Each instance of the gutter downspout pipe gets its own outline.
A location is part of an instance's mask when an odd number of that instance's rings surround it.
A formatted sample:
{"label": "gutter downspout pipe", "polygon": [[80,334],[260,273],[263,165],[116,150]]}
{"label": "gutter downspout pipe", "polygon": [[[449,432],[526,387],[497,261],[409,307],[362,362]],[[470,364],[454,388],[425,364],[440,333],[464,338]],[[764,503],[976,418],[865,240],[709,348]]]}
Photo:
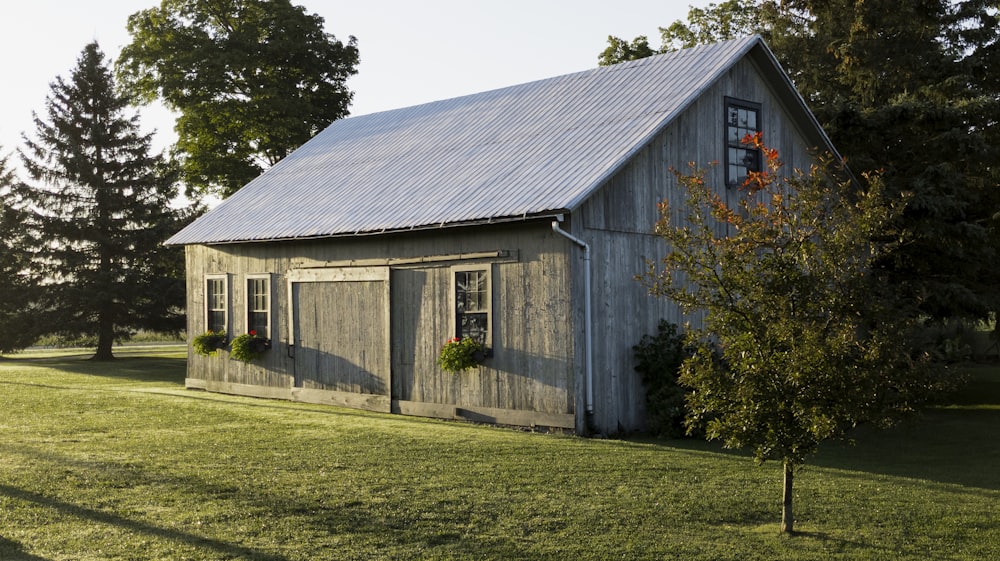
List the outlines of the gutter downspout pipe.
{"label": "gutter downspout pipe", "polygon": [[588,416],[594,413],[593,380],[592,310],[591,265],[591,248],[587,243],[560,228],[560,223],[564,219],[563,215],[557,215],[555,220],[551,223],[552,231],[566,238],[584,250],[584,290],[585,370],[585,411]]}

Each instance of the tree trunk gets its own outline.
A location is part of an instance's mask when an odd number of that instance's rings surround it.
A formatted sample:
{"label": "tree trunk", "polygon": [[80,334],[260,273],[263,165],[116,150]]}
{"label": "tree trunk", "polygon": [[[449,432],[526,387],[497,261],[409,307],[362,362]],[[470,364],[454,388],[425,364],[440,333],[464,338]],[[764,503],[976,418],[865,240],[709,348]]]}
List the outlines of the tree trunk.
{"label": "tree trunk", "polygon": [[112,323],[106,319],[105,314],[103,313],[99,317],[98,332],[98,340],[96,352],[92,359],[102,361],[113,360],[114,327]]}
{"label": "tree trunk", "polygon": [[794,530],[793,526],[794,522],[793,515],[793,482],[794,478],[793,465],[786,460],[784,464],[783,506],[782,513],[781,532],[789,534],[793,534]]}

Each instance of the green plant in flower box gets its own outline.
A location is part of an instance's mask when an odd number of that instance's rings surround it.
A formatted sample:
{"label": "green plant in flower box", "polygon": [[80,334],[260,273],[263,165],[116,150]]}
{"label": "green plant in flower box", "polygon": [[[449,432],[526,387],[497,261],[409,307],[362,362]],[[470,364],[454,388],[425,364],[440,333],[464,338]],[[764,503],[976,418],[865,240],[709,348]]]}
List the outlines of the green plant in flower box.
{"label": "green plant in flower box", "polygon": [[462,338],[454,337],[442,346],[437,363],[442,369],[456,374],[462,371],[478,367],[482,362],[486,354],[484,347],[475,339],[468,337]]}
{"label": "green plant in flower box", "polygon": [[252,330],[249,332],[241,335],[235,338],[231,343],[230,355],[233,359],[248,363],[261,357],[268,350],[272,347],[272,343],[270,339],[258,336],[256,331]]}
{"label": "green plant in flower box", "polygon": [[195,353],[204,356],[214,356],[220,348],[224,348],[227,342],[227,335],[223,332],[217,332],[209,330],[202,334],[195,337],[192,342],[192,346]]}

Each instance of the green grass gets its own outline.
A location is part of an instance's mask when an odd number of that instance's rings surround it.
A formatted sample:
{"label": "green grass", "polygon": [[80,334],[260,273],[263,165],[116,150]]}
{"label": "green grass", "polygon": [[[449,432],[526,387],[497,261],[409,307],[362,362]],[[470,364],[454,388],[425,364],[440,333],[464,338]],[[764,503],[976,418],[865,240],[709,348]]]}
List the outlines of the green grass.
{"label": "green grass", "polygon": [[86,356],[28,353],[0,361],[0,560],[166,560],[462,559],[893,560],[980,560],[1000,557],[1000,438],[1000,370],[979,368],[955,405],[934,409],[912,424],[887,432],[862,434],[857,446],[831,445],[796,479],[797,537],[779,536],[780,471],[778,465],[757,466],[745,456],[722,451],[715,445],[690,441],[590,440],[183,390],[184,347],[133,352],[111,365],[84,360]]}

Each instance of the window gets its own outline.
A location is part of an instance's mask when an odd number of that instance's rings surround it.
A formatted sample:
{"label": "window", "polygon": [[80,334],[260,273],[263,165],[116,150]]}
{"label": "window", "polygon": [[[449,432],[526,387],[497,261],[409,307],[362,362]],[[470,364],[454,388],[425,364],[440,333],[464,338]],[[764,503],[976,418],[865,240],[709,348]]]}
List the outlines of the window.
{"label": "window", "polygon": [[247,277],[246,306],[247,332],[254,331],[259,337],[271,338],[270,328],[271,324],[270,317],[270,275],[255,275]]}
{"label": "window", "polygon": [[726,98],[726,183],[730,186],[741,186],[751,171],[761,171],[761,155],[757,149],[743,143],[743,139],[748,135],[753,135],[761,130],[760,105],[749,102]]}
{"label": "window", "polygon": [[492,335],[491,331],[492,317],[490,271],[489,266],[477,268],[453,268],[453,288],[455,307],[455,336],[460,338],[469,337],[475,339],[488,348],[492,346]]}
{"label": "window", "polygon": [[228,314],[228,303],[227,276],[223,275],[206,277],[206,290],[205,294],[206,310],[206,329],[215,332],[228,333],[228,326],[227,322]]}

